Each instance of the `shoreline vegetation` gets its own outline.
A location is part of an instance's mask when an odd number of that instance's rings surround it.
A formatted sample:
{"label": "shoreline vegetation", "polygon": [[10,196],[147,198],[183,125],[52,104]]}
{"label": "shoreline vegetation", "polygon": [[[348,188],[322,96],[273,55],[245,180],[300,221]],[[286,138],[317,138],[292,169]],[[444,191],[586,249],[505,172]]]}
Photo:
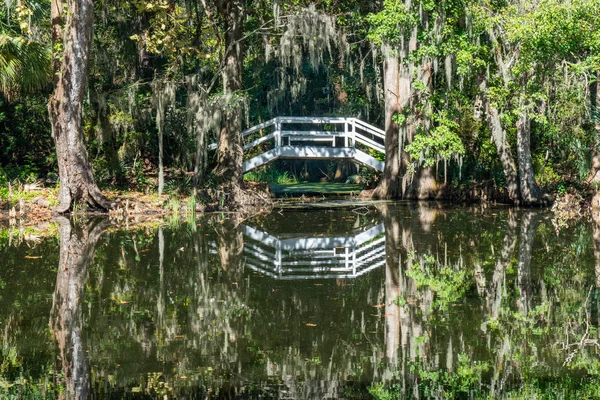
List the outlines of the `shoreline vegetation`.
{"label": "shoreline vegetation", "polygon": [[[170,218],[182,218],[209,213],[227,213],[238,214],[243,218],[252,215],[269,212],[276,208],[283,209],[322,203],[325,207],[329,206],[328,200],[334,199],[345,201],[344,205],[351,206],[353,202],[369,203],[378,200],[372,197],[373,189],[366,189],[360,184],[325,182],[299,182],[295,179],[271,184],[252,181],[245,181],[242,187],[247,194],[247,202],[234,208],[228,202],[228,194],[221,188],[203,189],[194,195],[192,191],[173,183],[170,191],[160,195],[134,189],[102,188],[108,199],[115,202],[116,207],[108,212],[74,206],[71,216],[106,216],[117,223],[122,221]],[[59,215],[54,209],[58,203],[58,186],[48,187],[41,183],[25,184],[13,181],[4,192],[0,192],[0,223],[14,225],[18,219],[30,225],[50,220]],[[421,198],[397,199],[416,202],[430,202],[436,206],[464,206],[476,204],[487,205],[504,205],[510,207],[519,207],[511,203],[505,189],[496,187],[493,181],[457,186],[446,185]],[[600,203],[600,197],[591,185],[566,187],[559,185],[557,190],[551,192],[553,200],[548,205],[536,207],[550,209],[559,220],[569,220],[591,215]]]}

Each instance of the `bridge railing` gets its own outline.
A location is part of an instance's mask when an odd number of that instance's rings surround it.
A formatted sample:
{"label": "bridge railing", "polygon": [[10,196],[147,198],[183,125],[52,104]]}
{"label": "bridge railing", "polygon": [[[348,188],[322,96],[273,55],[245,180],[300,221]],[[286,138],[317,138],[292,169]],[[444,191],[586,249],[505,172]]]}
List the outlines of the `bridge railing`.
{"label": "bridge railing", "polygon": [[[321,146],[326,145],[332,147],[356,147],[357,143],[382,153],[385,153],[384,141],[386,132],[357,118],[333,117],[277,117],[250,128],[242,132],[244,152],[262,144],[271,143],[273,148],[285,146],[310,145],[317,144]],[[209,145],[209,149],[213,150],[217,147],[216,143]],[[311,125],[319,127],[312,130]],[[286,130],[283,125],[287,125]]]}

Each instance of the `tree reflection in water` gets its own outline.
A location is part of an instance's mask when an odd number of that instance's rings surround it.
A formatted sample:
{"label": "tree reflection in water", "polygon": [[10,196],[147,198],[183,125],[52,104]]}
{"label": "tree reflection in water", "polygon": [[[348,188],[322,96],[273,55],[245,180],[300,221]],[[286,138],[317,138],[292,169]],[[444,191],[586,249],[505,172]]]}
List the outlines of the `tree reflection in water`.
{"label": "tree reflection in water", "polygon": [[59,217],[60,257],[50,321],[50,326],[55,338],[58,349],[58,355],[55,368],[55,381],[57,385],[65,388],[58,397],[66,399],[87,399],[91,397],[91,375],[83,319],[83,311],[85,299],[85,289],[88,278],[89,266],[94,254],[99,237],[108,225],[108,220],[91,220],[78,225],[65,217]]}

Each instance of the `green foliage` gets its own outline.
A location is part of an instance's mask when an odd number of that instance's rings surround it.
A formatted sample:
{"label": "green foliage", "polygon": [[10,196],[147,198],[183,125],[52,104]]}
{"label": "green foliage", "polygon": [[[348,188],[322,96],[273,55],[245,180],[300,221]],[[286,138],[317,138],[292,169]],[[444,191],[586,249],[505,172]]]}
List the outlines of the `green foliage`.
{"label": "green foliage", "polygon": [[378,44],[387,43],[394,43],[399,41],[405,30],[417,22],[416,16],[406,9],[405,2],[398,0],[384,0],[383,5],[383,10],[378,13],[368,15],[367,20],[371,27],[368,38]]}
{"label": "green foliage", "polygon": [[183,177],[174,178],[168,181],[165,186],[165,193],[177,194],[182,195],[189,194],[192,188],[192,177],[188,175],[181,176]]}
{"label": "green foliage", "polygon": [[267,166],[260,168],[256,169],[244,174],[244,180],[254,182],[261,182],[281,184],[292,184],[300,182],[295,176],[287,171],[281,172],[273,166]]}
{"label": "green foliage", "polygon": [[461,140],[457,132],[459,127],[458,123],[448,117],[446,112],[442,111],[434,116],[434,121],[438,125],[429,132],[417,134],[414,138],[413,142],[406,146],[405,150],[410,154],[411,159],[418,162],[426,167],[431,167],[439,160],[447,160],[465,155],[465,149]]}
{"label": "green foliage", "polygon": [[9,180],[18,179],[25,181],[30,181],[37,178],[46,177],[49,171],[49,166],[55,165],[54,143],[50,135],[50,126],[47,114],[47,97],[43,94],[38,94],[25,97],[16,102],[11,103],[0,98],[0,149],[0,165]]}
{"label": "green foliage", "polygon": [[396,399],[401,398],[402,394],[402,388],[398,385],[386,385],[382,383],[374,383],[369,388],[369,392],[374,399],[379,400],[392,400]]}
{"label": "green foliage", "polygon": [[454,398],[467,395],[476,397],[485,396],[481,388],[482,375],[491,368],[487,362],[477,362],[472,360],[470,356],[461,352],[458,356],[458,364],[456,370],[452,372],[444,371],[431,371],[418,362],[411,363],[411,370],[416,373],[420,380],[419,391],[423,393],[425,397]]}

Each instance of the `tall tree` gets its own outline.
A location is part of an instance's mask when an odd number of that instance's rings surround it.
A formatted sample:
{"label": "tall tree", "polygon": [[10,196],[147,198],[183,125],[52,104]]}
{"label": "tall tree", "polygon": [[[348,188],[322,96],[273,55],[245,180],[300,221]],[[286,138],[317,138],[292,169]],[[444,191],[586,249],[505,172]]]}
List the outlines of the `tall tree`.
{"label": "tall tree", "polygon": [[[402,166],[401,158],[400,127],[395,116],[400,114],[408,102],[410,96],[406,93],[410,88],[406,81],[400,79],[400,64],[398,60],[398,56],[394,50],[388,47],[384,47],[384,86],[385,118],[385,165],[382,178],[379,185],[375,190],[374,197],[380,198],[401,197],[401,179],[400,175]],[[402,81],[402,87],[399,85]]]}
{"label": "tall tree", "polygon": [[243,153],[241,139],[242,115],[240,105],[237,101],[236,96],[243,86],[243,80],[244,50],[241,42],[244,34],[244,21],[246,17],[247,0],[216,0],[215,5],[222,20],[224,35],[224,44],[225,48],[222,73],[223,87],[227,105],[222,120],[222,125],[217,148],[217,165],[214,172],[226,186],[240,186],[242,174],[242,159]]}
{"label": "tall tree", "polygon": [[[464,154],[464,149],[457,135],[457,124],[449,119],[444,110],[449,107],[446,98],[452,89],[452,75],[454,71],[452,60],[452,46],[444,46],[444,41],[450,42],[464,9],[462,0],[448,0],[436,3],[422,0],[383,0],[381,12],[368,16],[371,27],[369,39],[383,48],[386,134],[386,165],[380,184],[373,193],[375,197],[384,198],[406,197],[411,198],[428,198],[437,189],[431,168],[437,160]],[[441,107],[434,107],[434,95],[441,91]]]}
{"label": "tall tree", "polygon": [[83,111],[83,102],[87,80],[87,74],[92,40],[94,7],[93,0],[71,0],[64,5],[61,0],[53,0],[51,5],[52,47],[56,52],[53,56],[53,68],[55,88],[48,105],[52,128],[52,133],[55,141],[60,180],[59,201],[56,211],[60,213],[70,212],[75,203],[83,203],[95,209],[108,210],[114,205],[101,193],[96,183],[91,165],[89,161],[83,133],[82,115]]}

